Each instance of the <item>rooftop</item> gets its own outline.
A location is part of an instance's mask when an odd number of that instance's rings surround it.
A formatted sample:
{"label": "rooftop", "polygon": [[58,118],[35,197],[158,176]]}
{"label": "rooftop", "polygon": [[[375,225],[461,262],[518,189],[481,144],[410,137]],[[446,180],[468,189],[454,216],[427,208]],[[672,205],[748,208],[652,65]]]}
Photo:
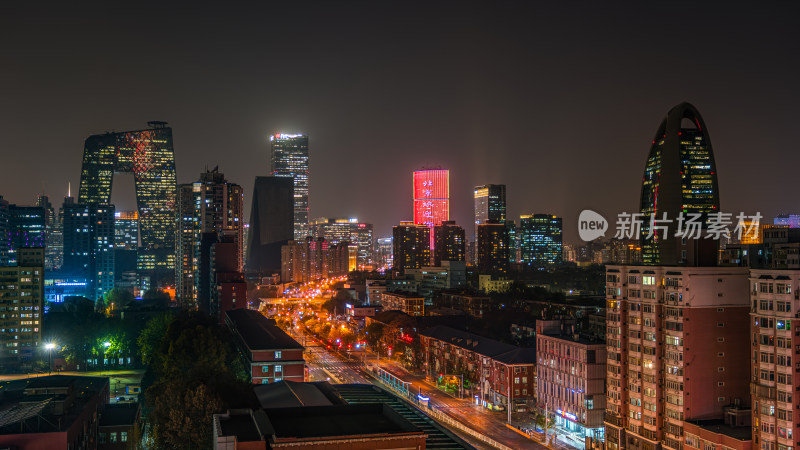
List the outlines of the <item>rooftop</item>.
{"label": "rooftop", "polygon": [[125,426],[135,424],[139,415],[140,403],[118,403],[116,404],[108,404],[105,408],[100,417],[99,426]]}
{"label": "rooftop", "polygon": [[342,404],[347,403],[333,391],[329,383],[325,382],[298,382],[283,380],[282,381],[254,387],[253,390],[262,408],[280,408],[304,406],[327,406],[335,404]]}
{"label": "rooftop", "polygon": [[708,420],[691,420],[687,422],[709,431],[720,434],[742,441],[748,441],[752,439],[752,432],[751,428],[747,426],[737,427],[733,427],[729,425],[726,425],[723,419],[712,419]]}
{"label": "rooftop", "polygon": [[420,334],[430,338],[449,343],[450,344],[508,364],[522,364],[535,363],[536,360],[535,349],[520,348],[513,345],[504,343],[468,332],[446,326],[440,325],[424,330]]}
{"label": "rooftop", "polygon": [[384,404],[360,404],[358,405],[339,405],[268,409],[264,410],[274,433],[275,439],[369,435],[405,433],[422,433],[419,429],[403,418],[389,406]]}
{"label": "rooftop", "polygon": [[250,351],[269,350],[304,349],[305,348],[278,327],[275,321],[267,318],[257,311],[245,309],[226,310],[226,320],[231,326],[233,332],[241,337],[241,339]]}

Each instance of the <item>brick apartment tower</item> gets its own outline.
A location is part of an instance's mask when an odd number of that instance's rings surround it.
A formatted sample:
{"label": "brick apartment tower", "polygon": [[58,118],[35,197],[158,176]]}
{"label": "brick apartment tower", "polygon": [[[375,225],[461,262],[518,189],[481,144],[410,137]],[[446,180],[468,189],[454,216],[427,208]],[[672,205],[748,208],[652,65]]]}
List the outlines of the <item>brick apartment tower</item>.
{"label": "brick apartment tower", "polygon": [[734,407],[745,409],[750,402],[749,383],[750,338],[747,333],[750,307],[748,291],[748,268],[737,267],[607,266],[606,277],[607,321],[607,370],[606,445],[608,450],[628,449],[659,450],[668,448],[682,450],[685,443],[684,427],[690,422],[721,419]]}

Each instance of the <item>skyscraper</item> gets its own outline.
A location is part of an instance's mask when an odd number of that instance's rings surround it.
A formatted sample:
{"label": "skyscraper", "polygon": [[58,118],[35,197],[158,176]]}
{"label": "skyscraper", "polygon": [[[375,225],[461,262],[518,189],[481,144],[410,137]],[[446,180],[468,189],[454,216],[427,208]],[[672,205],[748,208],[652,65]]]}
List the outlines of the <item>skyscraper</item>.
{"label": "skyscraper", "polygon": [[710,138],[704,122],[696,108],[688,103],[681,103],[670,110],[658,129],[651,146],[642,181],[641,202],[642,225],[641,229],[642,255],[644,265],[688,265],[707,266],[716,264],[719,241],[712,239],[683,239],[675,237],[674,233],[663,233],[659,230],[650,238],[651,216],[656,220],[671,220],[674,227],[680,213],[687,215],[700,214],[702,224],[708,223],[708,213],[719,212],[719,195],[716,168]]}
{"label": "skyscraper", "polygon": [[66,197],[62,210],[63,244],[64,252],[62,270],[65,274],[85,279],[87,284],[86,296],[92,300],[96,300],[104,295],[114,287],[114,268],[115,264],[114,241],[115,236],[114,219],[114,205],[88,205],[75,203],[73,197]]}
{"label": "skyscraper", "polygon": [[465,261],[465,255],[466,251],[465,247],[466,243],[465,232],[463,227],[456,225],[455,221],[444,221],[434,227],[434,266],[440,266],[442,261]]}
{"label": "skyscraper", "polygon": [[304,239],[308,234],[309,210],[309,159],[308,136],[300,134],[280,134],[270,135],[271,149],[271,175],[278,177],[291,177],[294,181],[294,239],[299,240]]}
{"label": "skyscraper", "polygon": [[506,220],[506,185],[486,184],[488,185],[476,186],[474,189],[474,203],[475,225],[473,238],[477,242],[478,230],[478,226],[490,220],[502,222]]}
{"label": "skyscraper", "polygon": [[432,227],[444,221],[449,220],[449,171],[441,169],[434,169],[430,170],[422,170],[413,172],[414,214],[414,223],[418,225],[425,225]]}
{"label": "skyscraper", "polygon": [[311,221],[309,225],[309,235],[315,238],[323,237],[330,245],[335,245],[345,241],[356,247],[357,254],[357,258],[355,266],[353,270],[357,269],[362,270],[367,266],[372,264],[373,258],[373,225],[368,223],[359,222],[357,218],[341,219],[331,219],[322,217]]}
{"label": "skyscraper", "polygon": [[9,243],[7,238],[9,231],[9,221],[10,219],[9,204],[0,194],[0,267],[9,265]]}
{"label": "skyscraper", "polygon": [[47,196],[40,194],[37,198],[36,206],[44,209],[45,219],[45,269],[48,271],[56,270],[60,268],[62,264],[63,254],[63,238],[60,218]]}
{"label": "skyscraper", "polygon": [[[177,232],[176,296],[185,305],[202,305],[207,312],[210,299],[206,296],[198,298],[197,284],[201,275],[199,271],[203,268],[210,270],[210,262],[200,261],[199,244],[204,233],[218,234],[224,232],[230,236],[228,246],[235,245],[236,272],[241,272],[243,259],[242,251],[243,223],[243,191],[241,187],[226,180],[224,175],[216,167],[201,174],[199,180],[191,184],[183,184],[178,187],[177,216]],[[202,279],[210,279],[210,275],[204,273]],[[204,285],[202,292],[207,292]]]}
{"label": "skyscraper", "polygon": [[477,256],[479,274],[504,274],[508,272],[510,259],[510,243],[508,235],[508,228],[505,222],[501,222],[494,220],[489,220],[478,225]]}
{"label": "skyscraper", "polygon": [[416,269],[430,264],[430,238],[431,228],[424,224],[419,225],[409,222],[402,222],[398,225],[393,227],[393,236],[392,240],[393,248],[393,269],[403,274],[406,269]]}
{"label": "skyscraper", "polygon": [[281,247],[294,238],[294,183],[290,178],[282,177],[256,177],[253,194],[247,246],[246,270],[269,275],[281,272]]}
{"label": "skyscraper", "polygon": [[521,238],[521,263],[528,266],[540,267],[560,263],[562,259],[562,219],[553,215],[545,214],[521,215],[519,231]]}
{"label": "skyscraper", "polygon": [[174,275],[175,241],[175,207],[177,183],[172,138],[172,129],[163,122],[148,122],[148,129],[90,136],[85,143],[79,197],[79,204],[109,205],[111,201],[112,178],[115,172],[129,172],[134,174],[141,240],[141,246],[137,258],[137,270],[149,272],[153,276],[165,278],[170,284]]}
{"label": "skyscraper", "polygon": [[21,206],[12,204],[8,206],[8,216],[7,235],[8,263],[12,265],[17,264],[17,252],[22,248],[45,248],[46,244],[46,227],[47,217],[46,208],[39,206]]}

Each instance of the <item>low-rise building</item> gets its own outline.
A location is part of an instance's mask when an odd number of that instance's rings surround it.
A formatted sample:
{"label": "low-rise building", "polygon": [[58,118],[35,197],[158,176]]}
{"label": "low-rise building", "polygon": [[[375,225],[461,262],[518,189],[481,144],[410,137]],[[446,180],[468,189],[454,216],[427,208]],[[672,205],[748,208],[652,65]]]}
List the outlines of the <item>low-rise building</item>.
{"label": "low-rise building", "polygon": [[265,317],[257,311],[245,309],[236,309],[225,312],[225,322],[233,335],[234,339],[243,355],[253,384],[267,384],[283,380],[298,381],[304,381],[305,375],[305,363],[303,355],[304,347],[278,327],[275,321]]}
{"label": "low-rise building", "polygon": [[528,410],[533,406],[535,393],[536,355],[535,349],[518,347],[446,326],[435,326],[419,333],[426,364],[428,377],[451,375],[463,376],[465,385],[476,386],[471,394],[476,402],[490,408],[497,406],[508,408],[510,403],[514,411]]}
{"label": "low-rise building", "polygon": [[483,318],[484,314],[491,309],[491,298],[487,296],[461,293],[442,292],[435,303],[440,307],[450,308],[461,311],[475,318]]}
{"label": "low-rise building", "polygon": [[382,304],[384,311],[390,311],[392,310],[401,311],[411,316],[421,316],[425,315],[425,301],[424,297],[413,294],[409,294],[401,292],[384,292],[382,295]]}
{"label": "low-rise building", "polygon": [[581,339],[578,334],[570,335],[541,333],[536,336],[537,366],[537,404],[540,409],[556,413],[556,424],[580,440],[589,437],[597,441],[604,441],[604,433],[606,350],[605,342]]}
{"label": "low-rise building", "polygon": [[487,294],[495,292],[501,293],[509,291],[512,284],[513,280],[503,278],[495,279],[490,275],[485,274],[481,274],[479,277],[479,289]]}
{"label": "low-rise building", "polygon": [[104,377],[93,377],[55,375],[43,377],[19,379],[0,383],[0,445],[2,449],[42,449],[55,450],[92,449],[98,447],[98,418],[102,416],[109,398],[109,379]]}
{"label": "low-rise building", "polygon": [[131,448],[138,448],[134,445],[134,441],[139,441],[141,422],[141,408],[139,402],[135,403],[119,403],[106,405],[105,409],[100,416],[98,431],[98,450],[125,450]]}

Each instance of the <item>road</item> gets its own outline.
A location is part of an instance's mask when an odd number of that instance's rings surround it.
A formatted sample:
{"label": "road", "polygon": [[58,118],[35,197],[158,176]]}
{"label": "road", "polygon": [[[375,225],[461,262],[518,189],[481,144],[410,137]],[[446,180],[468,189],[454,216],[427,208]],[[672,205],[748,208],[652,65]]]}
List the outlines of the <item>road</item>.
{"label": "road", "polygon": [[[429,406],[444,413],[463,424],[512,448],[545,449],[546,447],[506,427],[506,412],[493,412],[473,404],[466,400],[454,398],[440,391],[425,381],[423,377],[411,374],[392,361],[381,360],[380,366],[402,380],[410,382],[409,392],[421,392],[430,398]],[[359,352],[354,352],[350,360],[320,344],[302,330],[294,329],[289,332],[297,341],[304,344],[310,355],[308,362],[311,381],[328,381],[335,384],[346,383],[379,384],[366,374],[362,359],[364,355]],[[456,433],[479,449],[487,448],[486,444],[477,441],[461,432]],[[369,363],[373,366],[378,358],[368,354]]]}

